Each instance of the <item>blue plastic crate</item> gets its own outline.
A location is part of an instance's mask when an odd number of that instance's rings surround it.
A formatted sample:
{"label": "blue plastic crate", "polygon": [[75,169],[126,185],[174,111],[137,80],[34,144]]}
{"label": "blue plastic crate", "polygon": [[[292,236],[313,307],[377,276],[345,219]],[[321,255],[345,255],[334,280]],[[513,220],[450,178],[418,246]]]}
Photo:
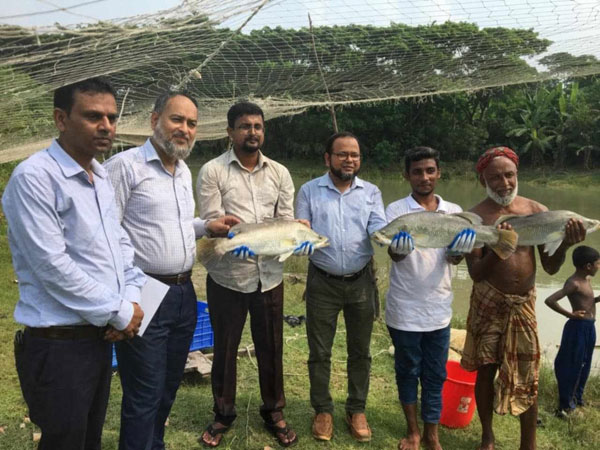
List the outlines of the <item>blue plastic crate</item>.
{"label": "blue plastic crate", "polygon": [[[208,308],[207,303],[199,301],[197,303],[197,322],[192,341],[190,347],[190,351],[194,351],[214,346],[214,337],[210,321],[210,317],[207,308]],[[112,355],[112,368],[117,368],[117,362],[115,350],[113,344]]]}
{"label": "blue plastic crate", "polygon": [[192,342],[190,346],[190,351],[194,351],[214,346],[214,337],[209,314],[207,310],[208,307],[206,303],[198,301],[197,304],[197,320],[196,329],[195,329]]}

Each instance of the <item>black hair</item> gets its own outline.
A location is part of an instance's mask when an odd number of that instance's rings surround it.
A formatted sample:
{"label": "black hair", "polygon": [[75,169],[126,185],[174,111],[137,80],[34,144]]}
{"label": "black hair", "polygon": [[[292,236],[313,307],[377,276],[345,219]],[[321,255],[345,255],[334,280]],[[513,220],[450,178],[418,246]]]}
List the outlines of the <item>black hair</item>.
{"label": "black hair", "polygon": [[164,110],[169,100],[174,97],[178,96],[182,96],[187,98],[193,103],[196,108],[198,108],[198,104],[196,100],[189,92],[180,90],[182,91],[167,91],[160,95],[156,100],[153,108],[153,112],[155,112],[160,115]]}
{"label": "black hair", "polygon": [[600,257],[600,253],[593,248],[583,245],[576,248],[573,252],[572,257],[573,265],[577,268],[583,268],[587,264],[591,263],[592,264],[596,262]]}
{"label": "black hair", "polygon": [[345,132],[339,132],[334,134],[330,136],[326,142],[325,147],[325,151],[330,155],[331,155],[334,142],[338,139],[343,138],[351,138],[355,139],[358,143],[359,147],[359,151],[361,149],[361,145],[359,140],[355,135],[350,132],[343,131]]}
{"label": "black hair", "polygon": [[230,108],[227,114],[227,119],[229,128],[233,129],[235,125],[235,121],[240,117],[247,115],[260,115],[264,121],[264,115],[263,111],[259,106],[254,103],[243,101],[235,104]]}
{"label": "black hair", "polygon": [[116,94],[114,89],[106,77],[93,77],[71,84],[56,89],[54,93],[54,108],[58,108],[63,110],[69,115],[73,106],[75,92],[109,93],[116,99]]}
{"label": "black hair", "polygon": [[414,162],[420,161],[424,159],[434,159],[437,167],[439,170],[439,159],[440,155],[438,151],[430,147],[423,146],[419,146],[410,149],[406,151],[404,159],[405,165],[405,170],[408,174],[410,170],[411,163]]}

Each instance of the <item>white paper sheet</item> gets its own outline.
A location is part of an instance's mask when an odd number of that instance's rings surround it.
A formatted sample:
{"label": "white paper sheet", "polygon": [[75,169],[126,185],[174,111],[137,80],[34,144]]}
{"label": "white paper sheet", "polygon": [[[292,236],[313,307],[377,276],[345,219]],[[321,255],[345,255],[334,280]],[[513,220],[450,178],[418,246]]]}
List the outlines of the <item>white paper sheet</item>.
{"label": "white paper sheet", "polygon": [[139,330],[138,335],[142,336],[167,293],[169,289],[169,286],[147,275],[147,280],[141,291],[141,297],[140,306],[144,312],[144,316]]}

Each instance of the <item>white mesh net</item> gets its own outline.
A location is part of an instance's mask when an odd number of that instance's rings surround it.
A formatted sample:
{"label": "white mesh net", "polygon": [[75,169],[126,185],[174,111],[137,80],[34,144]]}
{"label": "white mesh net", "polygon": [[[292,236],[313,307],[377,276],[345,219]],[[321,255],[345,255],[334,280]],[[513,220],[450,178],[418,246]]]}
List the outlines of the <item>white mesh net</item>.
{"label": "white mesh net", "polygon": [[[35,28],[9,25],[17,14],[0,16],[0,61],[0,162],[22,158],[42,147],[55,133],[51,117],[53,89],[91,76],[108,75],[117,89],[122,114],[118,130],[123,141],[140,142],[149,134],[149,113],[155,97],[168,88],[186,88],[200,100],[199,139],[212,139],[224,136],[226,111],[235,100],[246,98],[261,104],[268,118],[297,113],[308,107],[416,97],[556,78],[587,76],[600,72],[600,3],[596,0],[416,0],[402,1],[370,0],[189,0],[169,10],[122,19],[76,25],[39,27]],[[94,20],[73,7],[70,12],[89,22]]]}

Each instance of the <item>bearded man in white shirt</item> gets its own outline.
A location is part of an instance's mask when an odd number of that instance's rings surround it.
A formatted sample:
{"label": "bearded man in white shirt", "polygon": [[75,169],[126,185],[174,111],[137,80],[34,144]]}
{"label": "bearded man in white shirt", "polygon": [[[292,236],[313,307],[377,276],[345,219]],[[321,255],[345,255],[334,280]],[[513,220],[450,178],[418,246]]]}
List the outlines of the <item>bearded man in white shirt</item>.
{"label": "bearded man in white shirt", "polygon": [[184,161],[194,147],[198,115],[196,100],[185,92],[166,92],[157,98],[151,117],[152,136],[143,145],[118,154],[104,163],[114,187],[119,217],[135,248],[135,262],[147,275],[169,285],[169,290],[143,336],[117,344],[116,350],[123,391],[119,450],[164,450],[164,426],[179,387],[196,324],[197,302],[191,275],[195,259],[195,240],[208,232],[226,235],[230,226],[240,221],[236,217],[224,216],[208,222],[194,217],[195,207],[191,173]]}
{"label": "bearded man in white shirt", "polygon": [[[393,261],[390,273],[390,285],[386,300],[386,323],[395,348],[395,367],[399,396],[407,423],[407,433],[397,447],[402,450],[418,450],[422,443],[426,449],[441,450],[438,435],[438,425],[441,413],[441,390],[446,377],[446,365],[449,347],[452,294],[451,285],[451,265],[459,263],[464,254],[471,251],[475,242],[475,230],[465,229],[457,235],[448,249],[415,249],[412,237],[407,232],[401,232],[394,236],[388,252]],[[413,188],[410,195],[387,206],[386,217],[389,222],[402,215],[422,211],[434,211],[447,214],[462,212],[461,206],[446,201],[434,193],[436,184],[441,175],[438,151],[428,147],[417,147],[407,151],[405,158],[405,177]],[[419,380],[421,384],[421,414],[424,424],[424,432],[422,437],[417,422],[417,393]]]}

